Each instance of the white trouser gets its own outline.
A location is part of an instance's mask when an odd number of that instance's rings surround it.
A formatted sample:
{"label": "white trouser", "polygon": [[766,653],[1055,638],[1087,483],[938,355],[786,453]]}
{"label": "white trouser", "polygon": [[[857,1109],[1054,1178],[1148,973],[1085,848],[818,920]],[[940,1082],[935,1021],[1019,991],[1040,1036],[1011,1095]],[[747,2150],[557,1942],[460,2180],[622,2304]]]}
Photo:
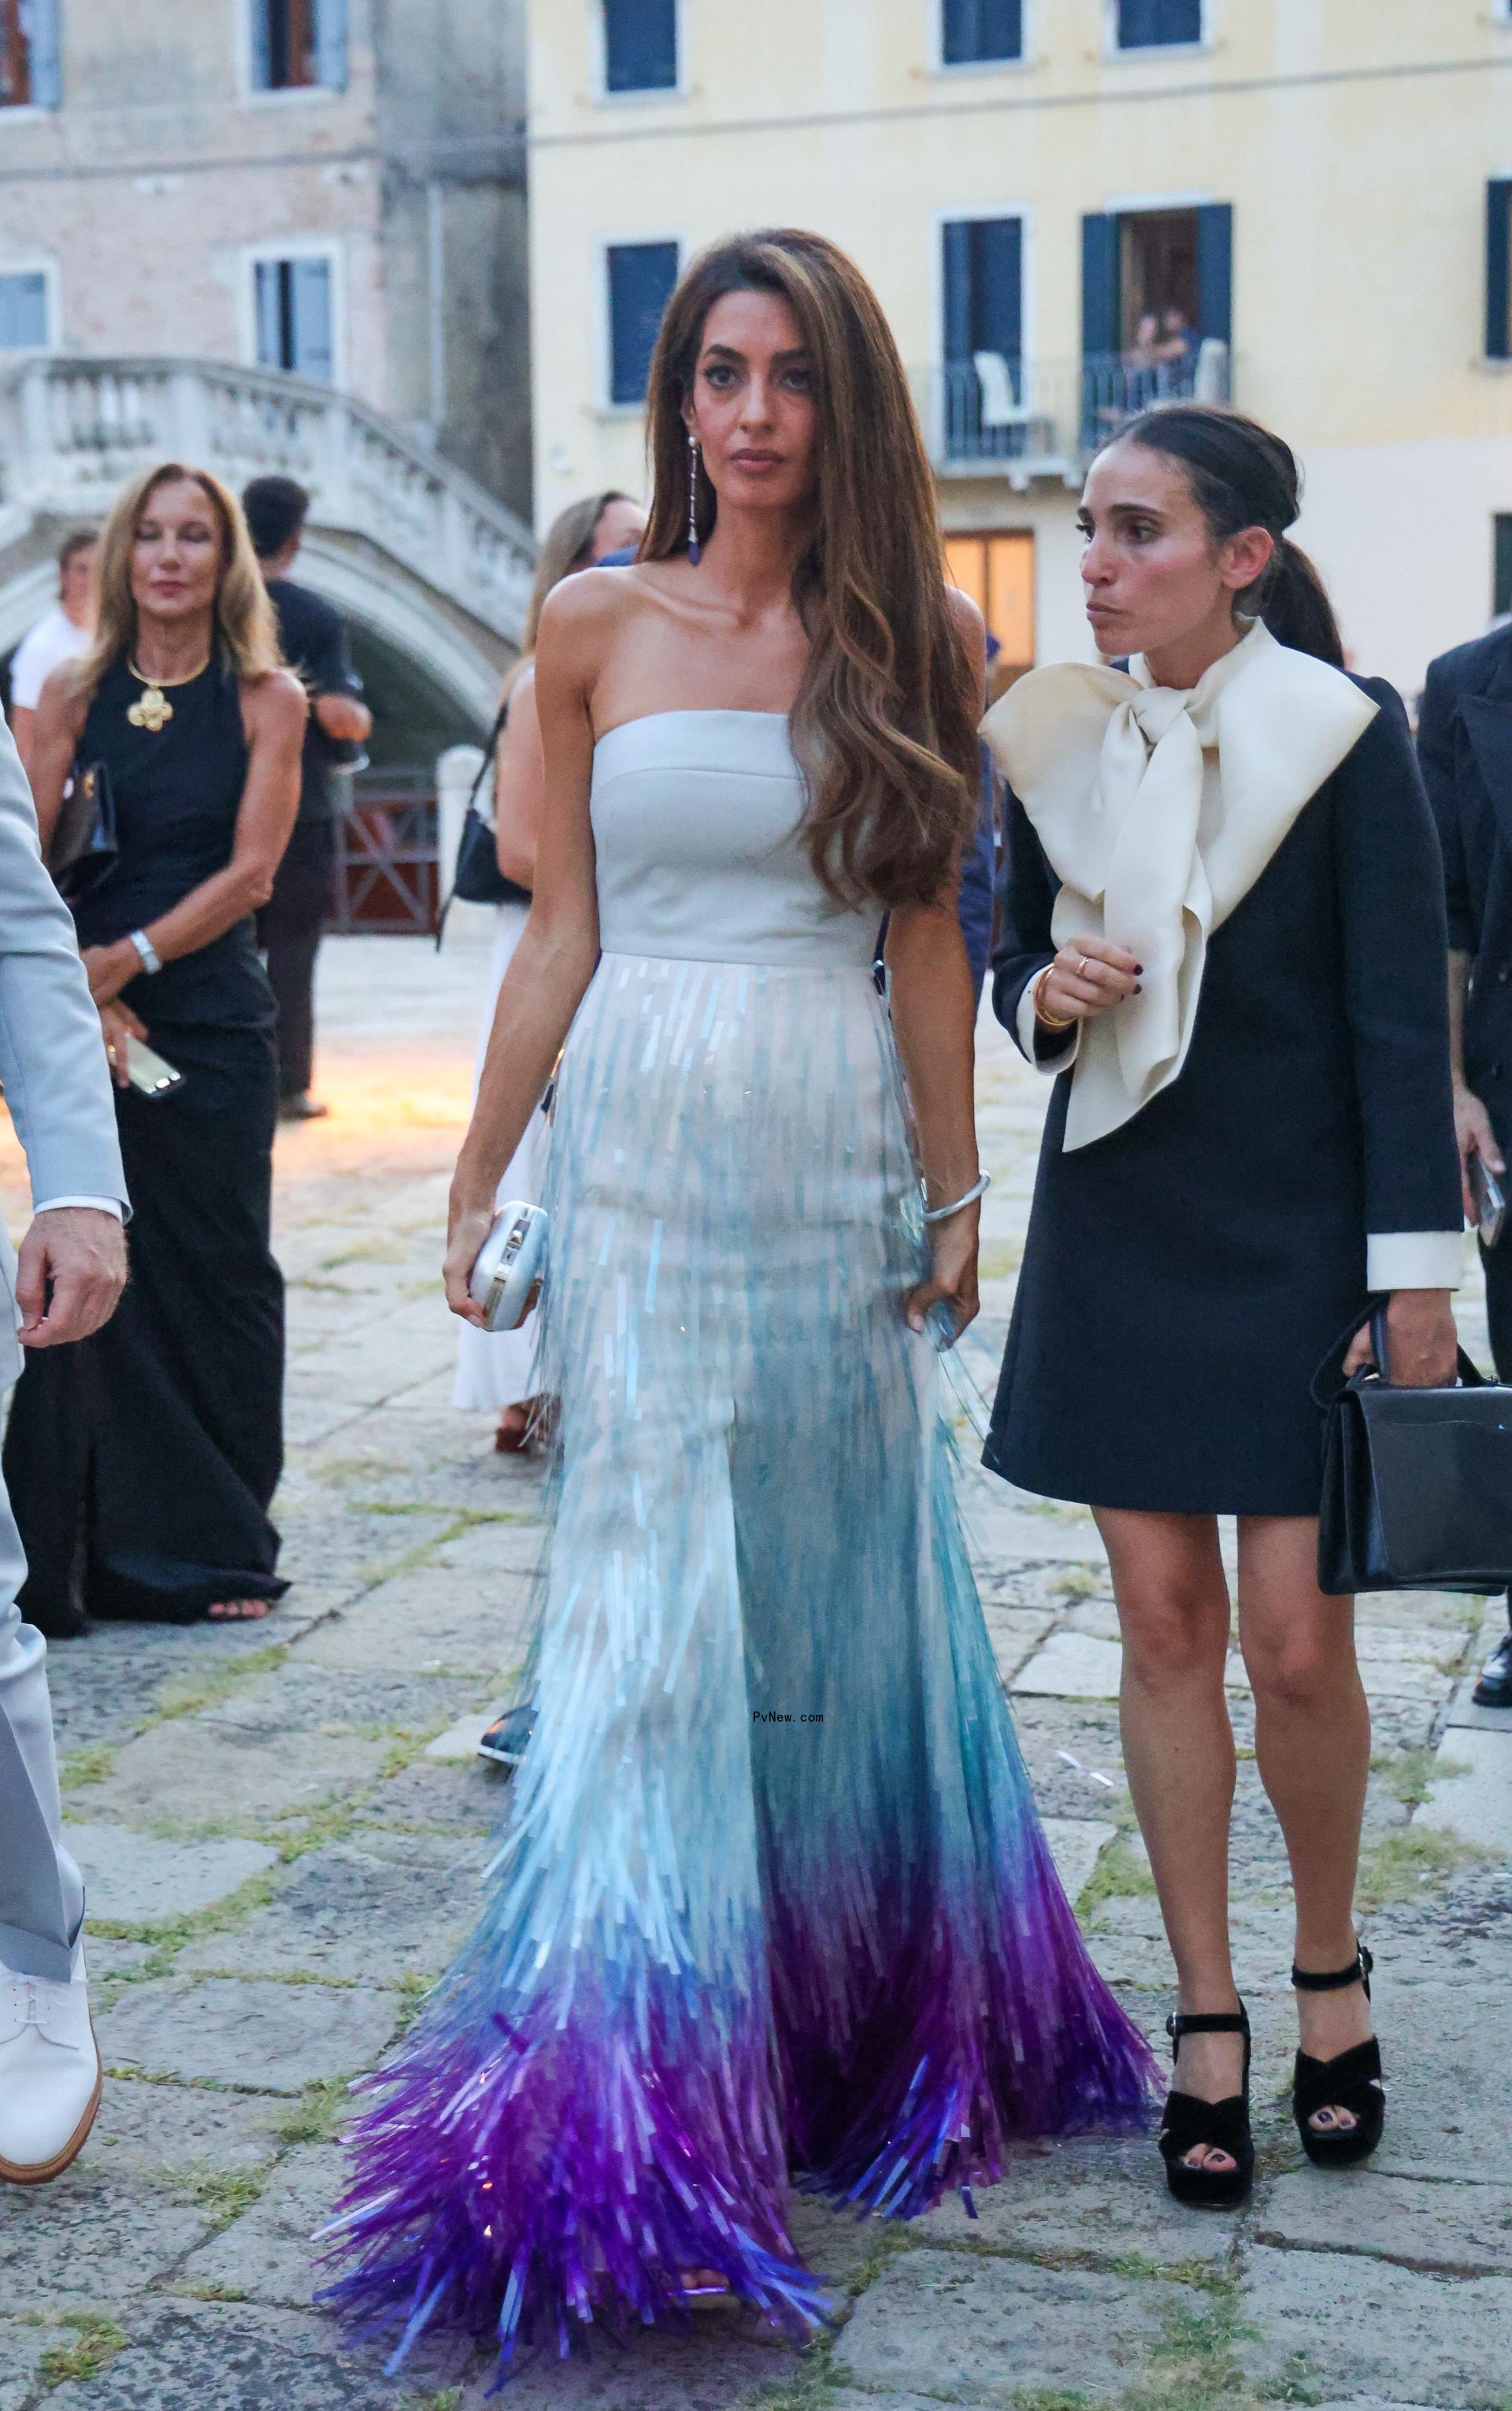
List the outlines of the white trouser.
{"label": "white trouser", "polygon": [[9,1501],[0,1484],[0,1963],[14,1972],[66,1982],[70,1976],[72,1944],[83,1917],[83,1887],[78,1868],[62,1846],[60,1793],[46,1670],[46,1644],[41,1633],[22,1621],[15,1601],[27,1567]]}

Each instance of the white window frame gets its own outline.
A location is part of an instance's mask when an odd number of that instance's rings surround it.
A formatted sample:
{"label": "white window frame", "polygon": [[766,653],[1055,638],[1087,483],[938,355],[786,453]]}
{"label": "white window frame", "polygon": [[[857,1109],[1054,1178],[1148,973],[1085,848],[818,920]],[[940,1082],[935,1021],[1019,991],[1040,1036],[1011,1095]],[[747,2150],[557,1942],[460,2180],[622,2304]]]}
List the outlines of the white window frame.
{"label": "white window frame", "polygon": [[[42,276],[45,289],[46,340],[34,353],[29,347],[0,348],[0,359],[51,355],[61,350],[60,271],[56,257],[35,255],[0,256],[0,276]],[[15,112],[0,110],[0,123],[8,122]],[[40,117],[51,117],[54,112],[39,109],[32,112]]]}
{"label": "white window frame", "polygon": [[1201,30],[1198,39],[1190,42],[1148,44],[1127,47],[1121,45],[1118,38],[1119,0],[1103,0],[1104,22],[1104,56],[1111,60],[1148,60],[1171,57],[1191,57],[1209,51],[1213,48],[1213,16],[1214,0],[1200,0]]}
{"label": "white window frame", "polygon": [[350,75],[346,85],[315,84],[264,87],[254,80],[254,11],[261,0],[236,0],[238,22],[237,51],[238,98],[241,105],[258,108],[304,107],[339,101],[345,97],[350,88]]}
{"label": "white window frame", "polygon": [[607,81],[607,55],[603,0],[588,0],[591,14],[591,93],[595,105],[609,108],[639,108],[687,100],[690,91],[688,72],[688,0],[675,0],[675,35],[676,53],[677,80],[674,85],[610,92]]}
{"label": "white window frame", "polygon": [[1020,54],[1015,58],[947,62],[943,55],[944,0],[923,0],[928,11],[926,44],[930,73],[952,80],[965,78],[1020,73],[1040,64],[1035,51],[1035,37],[1038,32],[1039,0],[1022,0],[1022,39]]}
{"label": "white window frame", "polygon": [[645,417],[647,402],[618,403],[612,400],[613,351],[613,325],[608,256],[611,249],[642,244],[674,243],[677,246],[679,278],[694,252],[685,229],[663,227],[657,229],[628,231],[621,229],[598,237],[595,248],[598,298],[595,317],[596,331],[593,413],[599,419],[633,420]]}
{"label": "white window frame", "polygon": [[239,314],[242,359],[253,368],[266,365],[259,360],[257,341],[256,270],[260,264],[297,260],[324,260],[329,266],[332,335],[332,374],[329,391],[334,393],[346,390],[347,376],[345,253],[342,244],[327,235],[288,236],[243,246],[240,251]]}

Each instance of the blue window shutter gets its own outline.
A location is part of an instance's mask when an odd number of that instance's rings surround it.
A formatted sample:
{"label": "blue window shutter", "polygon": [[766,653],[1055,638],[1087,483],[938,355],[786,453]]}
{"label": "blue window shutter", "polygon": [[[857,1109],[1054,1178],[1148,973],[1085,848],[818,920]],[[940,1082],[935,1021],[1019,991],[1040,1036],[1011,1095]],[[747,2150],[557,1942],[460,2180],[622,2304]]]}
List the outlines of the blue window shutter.
{"label": "blue window shutter", "polygon": [[665,306],[677,279],[680,251],[676,241],[610,245],[607,256],[610,350],[610,400],[617,404],[639,404],[646,397],[652,356]]}
{"label": "blue window shutter", "polygon": [[1082,297],[1083,351],[1085,358],[1105,357],[1120,350],[1119,229],[1116,215],[1098,213],[1083,217],[1083,281]]}
{"label": "blue window shutter", "polygon": [[330,263],[326,259],[300,258],[290,262],[292,355],[288,364],[298,374],[319,382],[333,383],[334,370]]}
{"label": "blue window shutter", "polygon": [[1202,0],[1118,0],[1118,44],[1123,49],[1181,45],[1199,42],[1202,37]]}
{"label": "blue window shutter", "polygon": [[274,370],[286,368],[283,300],[284,270],[287,263],[263,259],[254,265],[254,296],[257,359],[261,366]]}
{"label": "blue window shutter", "polygon": [[952,65],[1017,59],[1023,55],[1023,0],[942,0],[941,55],[944,65]]}
{"label": "blue window shutter", "polygon": [[677,39],[677,0],[603,0],[605,84],[609,93],[676,88],[678,81]]}
{"label": "blue window shutter", "polygon": [[1232,206],[1226,204],[1204,205],[1197,210],[1198,230],[1199,336],[1203,339],[1214,338],[1231,345],[1232,299]]}
{"label": "blue window shutter", "polygon": [[46,276],[36,272],[0,274],[0,349],[43,349],[49,341]]}
{"label": "blue window shutter", "polygon": [[21,0],[21,26],[27,42],[29,75],[29,99],[34,106],[56,110],[61,104],[60,36],[58,0]]}
{"label": "blue window shutter", "polygon": [[314,0],[315,80],[319,85],[334,89],[344,89],[347,80],[348,0]]}
{"label": "blue window shutter", "polygon": [[1512,358],[1512,179],[1497,179],[1489,182],[1487,192],[1486,264],[1486,358]]}
{"label": "blue window shutter", "polygon": [[943,246],[944,357],[948,364],[967,364],[978,350],[990,350],[1015,361],[1022,354],[1022,224],[1017,217],[947,222],[942,230]]}
{"label": "blue window shutter", "polygon": [[272,89],[271,0],[249,0],[251,56],[251,78],[254,90],[264,91]]}
{"label": "blue window shutter", "polygon": [[971,267],[969,248],[970,221],[947,222],[942,230],[943,260],[943,331],[945,361],[953,364],[968,361],[973,348],[971,329]]}

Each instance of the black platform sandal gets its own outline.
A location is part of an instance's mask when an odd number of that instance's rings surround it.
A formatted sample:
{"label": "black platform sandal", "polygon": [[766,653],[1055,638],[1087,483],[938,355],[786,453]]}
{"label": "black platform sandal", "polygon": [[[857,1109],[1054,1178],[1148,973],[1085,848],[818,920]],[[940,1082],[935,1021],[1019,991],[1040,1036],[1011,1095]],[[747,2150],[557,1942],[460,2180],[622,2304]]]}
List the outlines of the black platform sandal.
{"label": "black platform sandal", "polygon": [[[1167,2096],[1158,2146],[1165,2163],[1169,2188],[1177,2199],[1191,2206],[1223,2209],[1238,2207],[1249,2195],[1253,2182],[1254,2154],[1249,2108],[1251,2037],[1247,2013],[1242,2006],[1238,2012],[1177,2014],[1167,2019],[1167,2031],[1172,2041],[1173,2064],[1183,2036],[1203,2033],[1240,2033],[1243,2038],[1243,2091],[1214,2103],[1174,2089]],[[1235,2162],[1232,2170],[1187,2166],[1184,2155],[1200,2145],[1223,2151]]]}
{"label": "black platform sandal", "polygon": [[[1352,2165],[1374,2152],[1384,2129],[1385,2101],[1378,2040],[1374,2037],[1323,2062],[1298,2050],[1291,2109],[1308,2158],[1320,2169]],[[1332,1973],[1316,1974],[1292,1966],[1291,1980],[1296,1989],[1315,1992],[1339,1990],[1359,1980],[1369,2001],[1372,1955],[1362,1943],[1352,1965]],[[1350,2129],[1319,2131],[1310,2125],[1311,2118],[1325,2108],[1349,2111],[1357,2122]]]}

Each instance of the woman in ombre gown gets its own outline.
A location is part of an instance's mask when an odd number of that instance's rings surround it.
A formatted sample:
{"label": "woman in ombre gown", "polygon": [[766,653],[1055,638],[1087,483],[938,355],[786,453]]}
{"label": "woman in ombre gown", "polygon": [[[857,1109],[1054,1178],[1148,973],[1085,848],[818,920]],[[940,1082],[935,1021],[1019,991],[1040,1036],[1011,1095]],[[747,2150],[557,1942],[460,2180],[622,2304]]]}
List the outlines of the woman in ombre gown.
{"label": "woman in ombre gown", "polygon": [[[801,2342],[830,2306],[788,2229],[789,2182],[899,2217],[1002,2174],[1014,2140],[1139,2122],[1152,2077],[1146,2048],[1091,1966],[1034,1812],[958,1526],[936,1349],[976,1312],[977,1165],[971,1092],[972,993],[954,906],[955,869],[974,821],[981,622],[944,584],[928,469],[881,311],[853,266],[819,237],[783,232],[732,241],[693,264],[669,306],[651,378],[656,502],[638,563],[566,580],[545,606],[536,667],[548,786],[532,917],[506,977],[474,1118],[454,1186],[447,1293],[460,1314],[499,1177],[565,1036],[551,1149],[551,1250],[538,1386],[560,1397],[535,1676],[538,1709],[478,1927],[392,2064],[372,2080],[333,2242],[336,2304],[407,2347],[436,2326],[568,2348],[589,2324],[655,2324],[713,2291],[754,2304]],[[881,912],[889,911],[890,1002],[870,972]]]}

